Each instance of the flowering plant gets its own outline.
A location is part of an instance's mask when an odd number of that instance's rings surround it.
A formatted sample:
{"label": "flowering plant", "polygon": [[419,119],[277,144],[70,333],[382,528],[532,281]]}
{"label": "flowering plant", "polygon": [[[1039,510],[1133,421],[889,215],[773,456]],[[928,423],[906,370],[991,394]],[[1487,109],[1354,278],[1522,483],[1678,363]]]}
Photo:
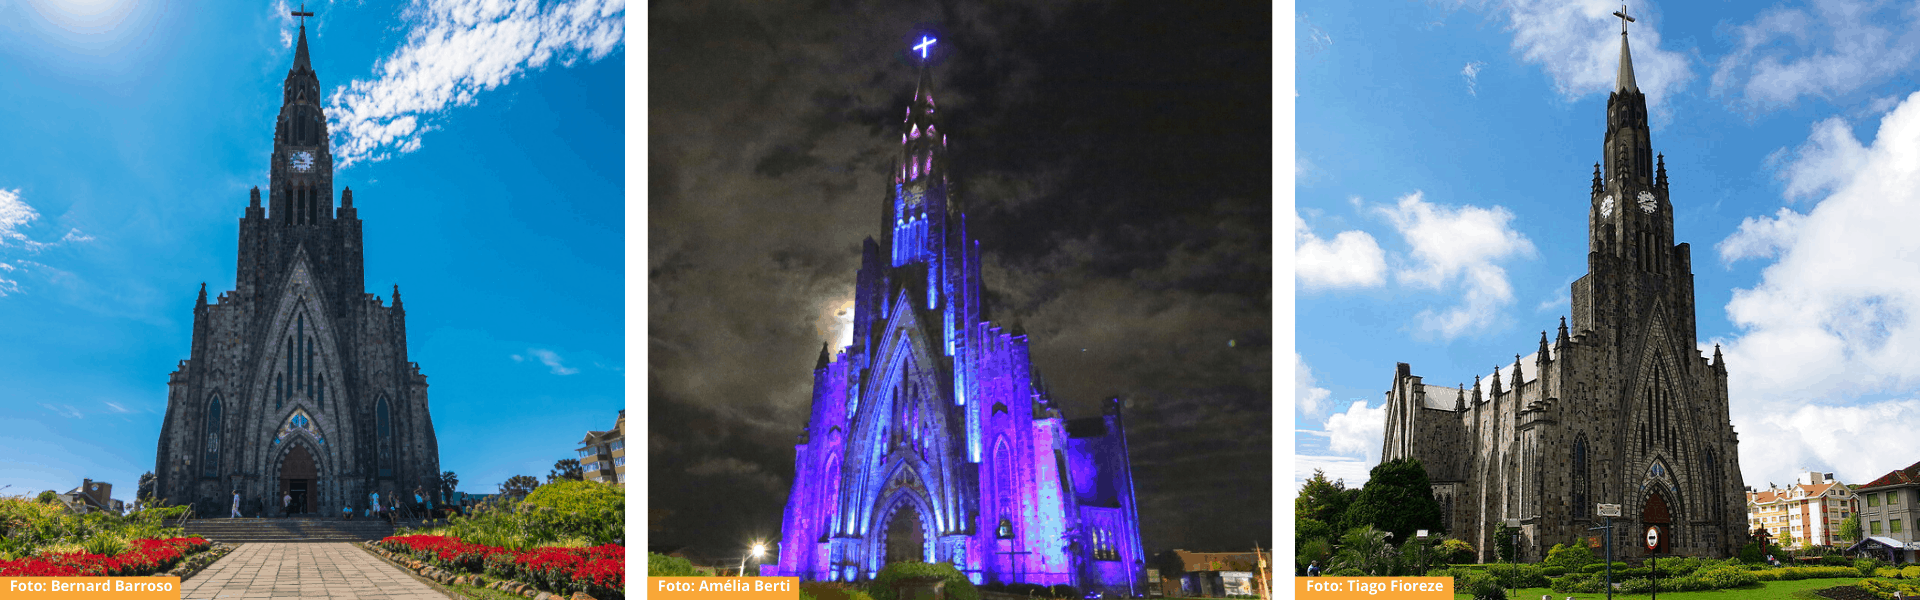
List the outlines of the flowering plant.
{"label": "flowering plant", "polygon": [[388,536],[380,544],[391,551],[405,554],[443,567],[531,583],[563,595],[578,591],[603,600],[624,600],[624,547],[612,544],[584,548],[566,547],[542,547],[523,551],[466,542],[457,537],[429,535]]}

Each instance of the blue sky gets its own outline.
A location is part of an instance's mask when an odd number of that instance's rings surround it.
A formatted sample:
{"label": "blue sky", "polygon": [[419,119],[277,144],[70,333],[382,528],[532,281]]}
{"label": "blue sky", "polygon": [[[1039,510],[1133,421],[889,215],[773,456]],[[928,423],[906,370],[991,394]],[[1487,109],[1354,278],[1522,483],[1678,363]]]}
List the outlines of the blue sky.
{"label": "blue sky", "polygon": [[[1605,104],[1618,63],[1619,2],[1518,0],[1303,2],[1296,4],[1296,250],[1295,482],[1320,468],[1355,485],[1379,459],[1384,397],[1396,362],[1406,362],[1429,383],[1453,386],[1529,353],[1568,310],[1569,286],[1585,272],[1587,188],[1603,142]],[[1905,3],[1824,0],[1775,3],[1711,2],[1633,3],[1631,33],[1635,72],[1653,112],[1653,149],[1666,155],[1678,241],[1691,243],[1700,349],[1722,344],[1729,367],[1732,411],[1747,486],[1789,482],[1799,470],[1833,471],[1844,482],[1861,483],[1920,459],[1920,330],[1920,240],[1909,227],[1920,212],[1920,7]]]}
{"label": "blue sky", "polygon": [[[609,429],[624,404],[624,5],[621,0],[499,3],[471,0],[421,0],[414,2],[308,2],[309,45],[327,103],[336,159],[336,190],[351,186],[364,228],[367,290],[389,301],[398,283],[407,307],[411,356],[427,375],[443,470],[459,472],[465,491],[488,492],[514,473],[543,476],[590,429]],[[0,0],[0,170],[0,457],[1,494],[71,489],[84,477],[116,483],[116,496],[131,500],[139,474],[152,470],[170,371],[188,356],[193,304],[201,281],[212,296],[233,289],[238,223],[252,186],[267,186],[272,129],[297,30],[285,2],[158,3],[129,0]]]}

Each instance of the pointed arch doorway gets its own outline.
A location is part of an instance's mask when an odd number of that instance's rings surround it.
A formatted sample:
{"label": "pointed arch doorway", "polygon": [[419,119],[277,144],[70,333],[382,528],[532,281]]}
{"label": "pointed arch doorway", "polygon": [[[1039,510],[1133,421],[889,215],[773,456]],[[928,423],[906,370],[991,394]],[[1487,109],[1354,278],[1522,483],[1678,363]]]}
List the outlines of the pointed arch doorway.
{"label": "pointed arch doorway", "polygon": [[903,502],[892,514],[887,524],[885,543],[885,564],[900,562],[922,562],[926,560],[922,516],[913,502]]}
{"label": "pointed arch doorway", "polygon": [[315,509],[317,471],[312,456],[308,453],[304,444],[294,444],[288,451],[281,465],[279,481],[280,493],[274,499],[275,506],[283,496],[291,496],[293,512],[303,514],[313,513]]}
{"label": "pointed arch doorway", "polygon": [[[1641,533],[1642,537],[1649,528],[1658,530],[1657,546],[1646,552],[1650,554],[1663,555],[1670,553],[1670,541],[1672,537],[1672,521],[1670,509],[1663,495],[1656,491],[1650,493],[1643,504],[1643,510],[1640,520],[1643,526]],[[1640,547],[1647,549],[1643,541]]]}

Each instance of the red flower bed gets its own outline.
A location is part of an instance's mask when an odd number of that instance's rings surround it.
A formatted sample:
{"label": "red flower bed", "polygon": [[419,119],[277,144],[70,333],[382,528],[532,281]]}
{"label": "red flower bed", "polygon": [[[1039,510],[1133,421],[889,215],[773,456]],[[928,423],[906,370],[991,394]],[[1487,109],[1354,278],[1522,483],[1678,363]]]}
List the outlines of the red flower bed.
{"label": "red flower bed", "polygon": [[111,556],[82,552],[39,555],[10,561],[0,560],[0,576],[143,576],[165,571],[173,567],[187,553],[203,550],[209,545],[205,539],[195,538],[145,539],[132,541],[127,551]]}
{"label": "red flower bed", "polygon": [[588,548],[545,547],[524,551],[467,543],[455,537],[416,535],[387,537],[380,542],[391,551],[400,552],[445,567],[537,584],[553,592],[568,594],[579,591],[603,600],[624,600],[624,547],[612,544]]}

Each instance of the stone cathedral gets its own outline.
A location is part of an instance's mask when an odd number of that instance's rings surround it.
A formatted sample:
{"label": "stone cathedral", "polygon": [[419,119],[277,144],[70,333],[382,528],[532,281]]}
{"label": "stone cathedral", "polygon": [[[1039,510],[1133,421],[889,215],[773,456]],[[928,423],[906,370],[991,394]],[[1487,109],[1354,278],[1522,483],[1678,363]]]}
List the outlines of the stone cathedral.
{"label": "stone cathedral", "polygon": [[1620,504],[1621,516],[1613,520],[1615,556],[1644,556],[1647,529],[1658,529],[1660,555],[1730,556],[1747,541],[1747,523],[1736,437],[1729,418],[1727,366],[1716,345],[1710,360],[1697,347],[1690,246],[1674,242],[1673,212],[1664,160],[1650,145],[1646,100],[1635,84],[1623,13],[1623,25],[1616,87],[1609,97],[1602,166],[1596,163],[1590,191],[1588,272],[1571,286],[1571,324],[1563,317],[1552,340],[1543,331],[1536,351],[1470,386],[1430,386],[1401,362],[1387,393],[1383,459],[1415,458],[1423,462],[1452,535],[1473,544],[1483,561],[1493,561],[1493,529],[1510,520],[1519,521],[1518,549],[1522,560],[1540,560],[1554,544],[1585,543],[1602,522],[1597,504]]}
{"label": "stone cathedral", "polygon": [[946,134],[940,124],[928,74],[923,70],[910,106],[906,107],[898,158],[883,209],[882,239],[866,238],[857,278],[852,344],[831,354],[823,346],[815,368],[810,418],[796,447],[795,479],[785,511],[778,564],[766,573],[822,581],[868,580],[886,564],[898,561],[951,563],[977,583],[1070,584],[1082,590],[1131,595],[1145,594],[1144,565],[1125,429],[1118,398],[1105,404],[1102,416],[1069,420],[1048,394],[1030,362],[1026,335],[1003,330],[983,316],[979,247],[966,231],[965,214],[948,192]]}
{"label": "stone cathedral", "polygon": [[170,375],[167,410],[157,450],[155,495],[172,504],[194,504],[203,516],[227,516],[232,492],[239,490],[245,516],[278,509],[282,494],[292,495],[307,512],[338,515],[343,505],[365,510],[370,491],[382,496],[438,487],[438,451],[428,407],[426,378],[407,355],[405,313],[397,285],[390,305],[364,291],[362,234],[350,187],[341,191],[337,210],[333,202],[333,169],[327,125],[302,23],[294,60],[283,86],[283,104],[275,125],[267,207],[255,187],[240,223],[236,288],[209,303],[204,283],[195,306],[190,356]]}

